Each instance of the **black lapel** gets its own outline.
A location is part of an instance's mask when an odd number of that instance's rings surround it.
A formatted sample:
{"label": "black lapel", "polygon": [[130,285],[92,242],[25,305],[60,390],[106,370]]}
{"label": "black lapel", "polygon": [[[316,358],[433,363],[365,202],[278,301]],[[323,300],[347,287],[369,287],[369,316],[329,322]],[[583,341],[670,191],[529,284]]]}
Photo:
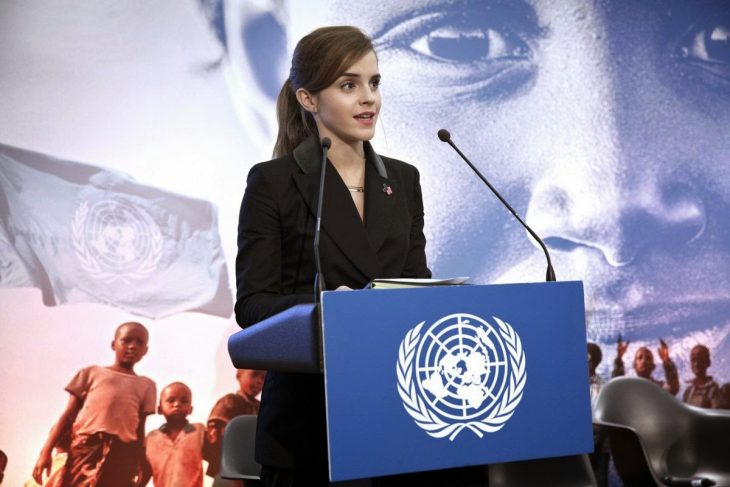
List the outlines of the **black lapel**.
{"label": "black lapel", "polygon": [[375,165],[368,163],[366,168],[365,183],[366,192],[365,197],[365,222],[371,246],[376,252],[380,249],[392,223],[394,211],[396,203],[397,181],[379,174]]}
{"label": "black lapel", "polygon": [[[323,205],[322,228],[355,266],[369,279],[382,276],[382,269],[368,237],[368,233],[360,218],[347,188],[332,164],[328,162],[325,178],[325,188]],[[312,214],[316,216],[317,196],[322,152],[316,137],[310,137],[294,150],[294,157],[303,173],[293,175],[296,184]],[[368,212],[366,199],[366,213]]]}

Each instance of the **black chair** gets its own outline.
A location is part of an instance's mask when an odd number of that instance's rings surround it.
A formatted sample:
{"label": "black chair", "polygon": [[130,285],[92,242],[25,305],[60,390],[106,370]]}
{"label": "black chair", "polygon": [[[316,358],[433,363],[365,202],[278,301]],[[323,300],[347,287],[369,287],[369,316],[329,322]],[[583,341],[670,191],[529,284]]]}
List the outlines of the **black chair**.
{"label": "black chair", "polygon": [[257,417],[256,415],[241,415],[231,419],[224,430],[220,476],[224,479],[233,480],[259,480],[261,467],[254,459],[254,451]]}
{"label": "black chair", "polygon": [[697,408],[686,404],[646,379],[631,377],[621,377],[610,381],[601,389],[594,412],[594,423],[607,431],[611,452],[617,472],[627,486],[704,485],[730,486],[730,412]]}
{"label": "black chair", "polygon": [[587,455],[568,456],[538,459],[489,465],[489,487],[531,487],[535,486],[548,487],[595,487],[597,484]]}

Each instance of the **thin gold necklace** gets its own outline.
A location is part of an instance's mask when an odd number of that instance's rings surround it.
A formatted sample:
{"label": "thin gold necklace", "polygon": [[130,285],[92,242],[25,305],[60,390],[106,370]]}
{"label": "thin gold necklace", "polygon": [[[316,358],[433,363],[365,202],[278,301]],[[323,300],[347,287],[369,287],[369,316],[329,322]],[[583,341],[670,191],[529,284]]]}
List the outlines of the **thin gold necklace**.
{"label": "thin gold necklace", "polygon": [[351,186],[347,185],[347,189],[351,192],[360,193],[364,192],[364,186]]}

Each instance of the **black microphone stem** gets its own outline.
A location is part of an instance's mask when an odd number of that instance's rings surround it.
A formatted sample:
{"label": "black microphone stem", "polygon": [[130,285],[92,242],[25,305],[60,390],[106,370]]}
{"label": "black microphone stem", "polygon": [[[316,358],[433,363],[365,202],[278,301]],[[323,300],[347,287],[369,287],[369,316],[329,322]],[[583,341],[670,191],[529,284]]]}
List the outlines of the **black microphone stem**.
{"label": "black microphone stem", "polygon": [[503,204],[519,222],[529,233],[541,247],[545,255],[547,261],[546,282],[552,282],[556,281],[555,273],[553,268],[548,250],[540,237],[528,226],[511,206],[482,174],[469,160],[452,141],[448,132],[443,129],[438,132],[440,140],[447,142],[460,156],[469,166],[474,172],[487,186],[492,192]]}
{"label": "black microphone stem", "polygon": [[331,140],[326,137],[321,140],[322,154],[322,159],[320,179],[318,194],[316,221],[313,244],[314,250],[315,265],[317,273],[315,280],[316,281],[315,294],[315,303],[320,303],[321,295],[324,291],[326,287],[321,265],[319,249],[321,220],[322,216],[323,199],[328,151],[331,145]]}

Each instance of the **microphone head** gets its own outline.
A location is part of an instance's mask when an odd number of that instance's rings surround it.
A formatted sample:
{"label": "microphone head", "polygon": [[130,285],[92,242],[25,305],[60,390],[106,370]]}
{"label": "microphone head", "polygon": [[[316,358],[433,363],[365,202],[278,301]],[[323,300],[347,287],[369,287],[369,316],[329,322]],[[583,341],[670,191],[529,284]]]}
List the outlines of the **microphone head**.
{"label": "microphone head", "polygon": [[327,137],[324,137],[321,141],[321,146],[324,148],[329,149],[331,146],[331,139]]}
{"label": "microphone head", "polygon": [[450,135],[449,131],[445,129],[440,129],[437,134],[439,139],[443,142],[447,142],[449,141],[451,136]]}

